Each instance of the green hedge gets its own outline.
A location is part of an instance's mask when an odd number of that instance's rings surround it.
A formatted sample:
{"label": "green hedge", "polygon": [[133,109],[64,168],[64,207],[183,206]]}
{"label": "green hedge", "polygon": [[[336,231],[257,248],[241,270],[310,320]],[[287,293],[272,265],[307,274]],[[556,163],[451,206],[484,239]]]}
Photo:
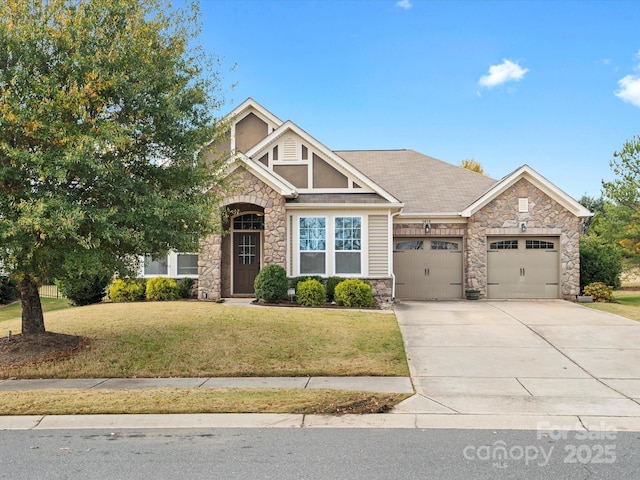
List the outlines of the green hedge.
{"label": "green hedge", "polygon": [[310,279],[297,283],[296,298],[297,303],[304,306],[320,306],[326,304],[326,294],[324,285],[319,280],[309,278]]}
{"label": "green hedge", "polygon": [[341,282],[335,287],[335,300],[338,305],[350,307],[371,307],[373,304],[373,299],[372,288],[370,284],[358,279],[349,279]]}
{"label": "green hedge", "polygon": [[261,269],[256,278],[254,284],[254,291],[257,300],[262,300],[269,303],[278,303],[285,299],[287,294],[288,284],[285,270],[282,266],[274,264],[270,264]]}

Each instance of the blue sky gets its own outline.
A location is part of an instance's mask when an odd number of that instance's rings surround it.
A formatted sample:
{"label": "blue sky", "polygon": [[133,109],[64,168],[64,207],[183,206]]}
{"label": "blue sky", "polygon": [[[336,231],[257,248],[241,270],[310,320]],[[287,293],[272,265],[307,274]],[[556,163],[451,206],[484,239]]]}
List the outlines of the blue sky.
{"label": "blue sky", "polygon": [[207,50],[223,58],[221,72],[227,95],[223,115],[250,96],[283,120],[291,120],[331,149],[413,149],[456,165],[466,157],[478,160],[490,176],[498,179],[526,163],[575,198],[601,195],[601,180],[613,178],[608,162],[625,141],[640,133],[640,1],[450,1],[390,0],[334,1],[202,0],[203,30],[200,41]]}

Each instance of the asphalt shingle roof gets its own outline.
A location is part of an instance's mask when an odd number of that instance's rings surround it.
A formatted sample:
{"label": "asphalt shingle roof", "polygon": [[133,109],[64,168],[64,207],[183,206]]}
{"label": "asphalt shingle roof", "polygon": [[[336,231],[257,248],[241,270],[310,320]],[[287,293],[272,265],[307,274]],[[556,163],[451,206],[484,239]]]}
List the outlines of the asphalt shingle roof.
{"label": "asphalt shingle roof", "polygon": [[494,179],[422,154],[412,150],[373,150],[371,151],[338,151],[334,152],[405,204],[404,213],[456,213],[461,211],[499,182]]}

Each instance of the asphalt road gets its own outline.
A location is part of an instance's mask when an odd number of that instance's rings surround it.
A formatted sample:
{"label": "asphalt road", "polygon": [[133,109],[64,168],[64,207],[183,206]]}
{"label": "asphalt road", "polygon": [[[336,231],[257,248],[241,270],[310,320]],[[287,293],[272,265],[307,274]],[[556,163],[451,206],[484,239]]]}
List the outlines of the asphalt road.
{"label": "asphalt road", "polygon": [[640,433],[618,432],[557,432],[473,430],[357,429],[192,429],[188,430],[74,430],[0,431],[0,478],[9,480],[108,479],[280,479],[556,479],[636,479],[640,470]]}

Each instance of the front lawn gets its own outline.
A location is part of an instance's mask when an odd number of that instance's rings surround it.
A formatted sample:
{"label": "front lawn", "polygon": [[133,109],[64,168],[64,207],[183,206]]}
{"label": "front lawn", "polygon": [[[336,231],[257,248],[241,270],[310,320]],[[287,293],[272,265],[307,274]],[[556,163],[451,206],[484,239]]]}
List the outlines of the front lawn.
{"label": "front lawn", "polygon": [[[408,370],[401,336],[394,314],[348,310],[229,306],[212,303],[179,301],[92,305],[48,312],[44,317],[48,331],[89,338],[88,346],[68,357],[20,367],[8,366],[0,367],[0,378],[84,378],[149,377],[270,376],[355,376],[359,375],[408,376]],[[0,336],[6,337],[7,331],[20,332],[20,318],[0,322]]]}
{"label": "front lawn", "polygon": [[620,315],[633,320],[640,321],[640,291],[618,290],[614,292],[615,303],[599,303],[583,304],[592,308]]}

